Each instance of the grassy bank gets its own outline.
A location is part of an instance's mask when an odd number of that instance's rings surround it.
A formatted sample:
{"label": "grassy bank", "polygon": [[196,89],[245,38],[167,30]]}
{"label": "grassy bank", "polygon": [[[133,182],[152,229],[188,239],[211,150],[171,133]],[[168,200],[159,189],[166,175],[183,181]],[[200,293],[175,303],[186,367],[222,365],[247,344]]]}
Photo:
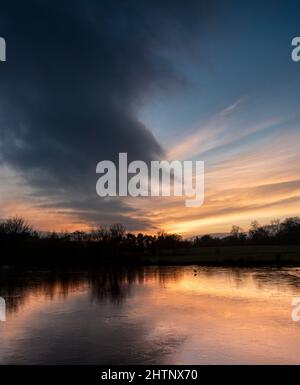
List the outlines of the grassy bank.
{"label": "grassy bank", "polygon": [[207,265],[211,264],[218,265],[271,265],[275,264],[288,265],[300,265],[300,246],[230,246],[226,247],[204,247],[196,249],[187,249],[169,250],[157,256],[142,256],[142,262],[146,264],[202,264]]}

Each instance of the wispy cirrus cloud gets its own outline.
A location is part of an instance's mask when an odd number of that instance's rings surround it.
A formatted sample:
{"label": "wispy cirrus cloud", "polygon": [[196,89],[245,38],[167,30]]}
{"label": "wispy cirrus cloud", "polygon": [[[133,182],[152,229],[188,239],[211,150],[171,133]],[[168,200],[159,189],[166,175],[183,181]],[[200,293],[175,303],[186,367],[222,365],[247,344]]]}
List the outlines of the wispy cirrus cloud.
{"label": "wispy cirrus cloud", "polygon": [[197,156],[198,158],[206,154],[206,153],[221,150],[226,146],[229,147],[253,134],[276,127],[284,121],[282,118],[274,117],[255,124],[243,123],[242,128],[234,119],[234,115],[245,98],[241,98],[231,105],[215,115],[207,122],[203,124],[195,125],[192,134],[184,138],[180,138],[180,141],[167,151],[167,159],[190,159]]}

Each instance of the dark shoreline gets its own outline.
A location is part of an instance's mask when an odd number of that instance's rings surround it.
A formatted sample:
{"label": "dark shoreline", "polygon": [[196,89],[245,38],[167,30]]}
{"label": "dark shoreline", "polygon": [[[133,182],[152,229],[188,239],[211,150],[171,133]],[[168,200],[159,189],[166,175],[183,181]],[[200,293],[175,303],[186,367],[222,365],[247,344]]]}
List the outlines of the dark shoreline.
{"label": "dark shoreline", "polygon": [[136,255],[138,254],[113,256],[111,255],[100,255],[83,250],[79,253],[66,253],[66,250],[48,250],[45,254],[45,250],[39,252],[28,250],[19,250],[19,253],[7,254],[0,258],[0,265],[5,266],[42,267],[47,267],[51,268],[60,267],[70,267],[83,268],[112,265],[117,267],[120,266],[147,266],[154,265],[171,266],[182,265],[217,266],[293,266],[300,265],[300,246],[237,246],[207,247],[188,249],[163,250],[156,255]]}

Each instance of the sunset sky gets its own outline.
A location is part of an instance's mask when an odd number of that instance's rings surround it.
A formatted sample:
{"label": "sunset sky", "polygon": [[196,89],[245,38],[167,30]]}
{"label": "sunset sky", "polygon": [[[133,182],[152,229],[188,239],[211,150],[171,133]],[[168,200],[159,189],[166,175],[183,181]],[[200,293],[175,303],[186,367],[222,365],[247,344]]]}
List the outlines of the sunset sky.
{"label": "sunset sky", "polygon": [[[234,223],[246,229],[255,218],[263,224],[273,219],[300,215],[300,64],[291,60],[292,38],[300,35],[300,5],[298,1],[230,1],[155,1],[114,0],[110,1],[82,0],[53,2],[48,0],[19,2],[14,0],[1,2],[0,17],[0,35],[6,39],[8,60],[0,66],[0,219],[20,214],[40,230],[59,231],[91,228],[101,224],[122,222],[129,231],[154,233],[160,230],[191,236],[199,234],[228,232]],[[203,160],[205,164],[205,204],[199,208],[186,208],[184,198],[164,197],[152,198],[138,197],[100,198],[96,193],[96,164],[102,160],[117,160],[119,152],[127,152],[130,160]]]}

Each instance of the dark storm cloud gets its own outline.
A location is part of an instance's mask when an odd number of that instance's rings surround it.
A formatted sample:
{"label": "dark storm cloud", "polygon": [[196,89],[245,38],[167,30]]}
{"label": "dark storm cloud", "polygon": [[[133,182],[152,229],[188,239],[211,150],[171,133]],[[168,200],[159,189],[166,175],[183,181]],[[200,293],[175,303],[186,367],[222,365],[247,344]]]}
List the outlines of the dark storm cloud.
{"label": "dark storm cloud", "polygon": [[[61,203],[66,202],[75,209],[79,206],[84,212],[84,205],[89,211],[92,200],[95,210],[100,209],[106,202],[95,199],[96,163],[104,159],[116,160],[118,152],[128,152],[130,158],[149,160],[163,156],[163,150],[149,129],[139,122],[136,116],[141,103],[158,92],[174,90],[178,85],[184,83],[182,75],[175,70],[176,64],[170,60],[170,53],[179,51],[183,54],[192,49],[193,42],[207,8],[199,1],[116,1],[29,1],[24,2],[10,1],[1,2],[0,17],[1,35],[7,40],[7,61],[0,69],[0,161],[19,170],[36,192]],[[116,212],[125,208],[124,204],[115,200]]]}

